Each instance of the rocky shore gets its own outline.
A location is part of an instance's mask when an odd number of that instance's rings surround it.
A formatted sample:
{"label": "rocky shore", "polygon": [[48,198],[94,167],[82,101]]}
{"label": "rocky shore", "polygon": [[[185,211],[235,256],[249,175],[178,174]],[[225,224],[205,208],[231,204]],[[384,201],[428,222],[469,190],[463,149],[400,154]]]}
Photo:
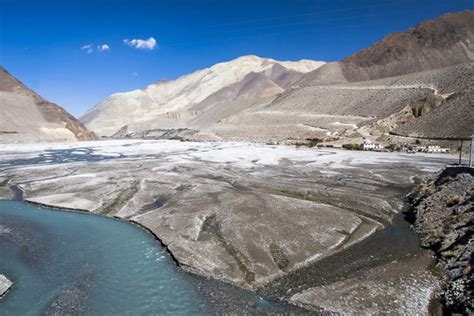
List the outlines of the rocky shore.
{"label": "rocky shore", "polygon": [[435,256],[435,261],[430,268],[431,272],[440,276],[443,280],[443,286],[440,296],[440,300],[446,313],[458,313],[469,314],[474,313],[474,286],[473,263],[474,239],[473,235],[474,229],[473,177],[474,169],[449,167],[438,174],[425,178],[410,196],[412,208],[408,216],[413,220],[415,230],[419,234],[422,246],[431,249]]}

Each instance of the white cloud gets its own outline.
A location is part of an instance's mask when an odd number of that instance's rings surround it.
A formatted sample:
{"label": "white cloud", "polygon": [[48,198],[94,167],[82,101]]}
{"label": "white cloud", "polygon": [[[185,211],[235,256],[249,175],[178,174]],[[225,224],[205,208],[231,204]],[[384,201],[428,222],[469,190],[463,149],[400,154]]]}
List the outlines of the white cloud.
{"label": "white cloud", "polygon": [[140,75],[136,72],[133,72],[132,74],[133,76],[137,76]]}
{"label": "white cloud", "polygon": [[146,40],[140,39],[131,39],[133,40],[126,39],[125,38],[123,42],[127,45],[133,47],[137,49],[146,50],[151,50],[155,49],[157,45],[156,40],[152,37],[151,37]]}
{"label": "white cloud", "polygon": [[93,46],[92,44],[88,44],[83,46],[82,45],[81,50],[84,51],[88,54],[92,53],[93,51]]}
{"label": "white cloud", "polygon": [[109,51],[110,49],[110,47],[106,44],[101,44],[103,45],[98,45],[97,48],[99,52]]}

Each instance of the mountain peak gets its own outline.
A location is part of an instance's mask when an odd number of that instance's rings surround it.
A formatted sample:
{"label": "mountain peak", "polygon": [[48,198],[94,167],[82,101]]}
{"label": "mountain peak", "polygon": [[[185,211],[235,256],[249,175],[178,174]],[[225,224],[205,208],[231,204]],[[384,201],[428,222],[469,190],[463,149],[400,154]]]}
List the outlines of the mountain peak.
{"label": "mountain peak", "polygon": [[[83,115],[81,119],[87,126],[101,134],[113,134],[124,125],[134,122],[161,116],[167,113],[188,113],[201,102],[225,88],[231,86],[236,89],[234,85],[243,81],[249,74],[254,73],[257,79],[261,73],[267,79],[253,80],[258,83],[253,90],[245,86],[246,100],[277,94],[300,78],[302,74],[320,67],[325,62],[320,62],[308,60],[296,61],[286,61],[282,62],[268,58],[264,58],[254,55],[244,55],[229,61],[218,63],[210,67],[180,77],[174,80],[152,84],[143,89],[114,94]],[[217,100],[221,98],[213,97]],[[216,94],[220,96],[225,94]]]}
{"label": "mountain peak", "polygon": [[235,61],[240,60],[247,61],[266,61],[270,59],[268,58],[260,57],[256,55],[243,55],[241,56],[236,58],[231,61]]}

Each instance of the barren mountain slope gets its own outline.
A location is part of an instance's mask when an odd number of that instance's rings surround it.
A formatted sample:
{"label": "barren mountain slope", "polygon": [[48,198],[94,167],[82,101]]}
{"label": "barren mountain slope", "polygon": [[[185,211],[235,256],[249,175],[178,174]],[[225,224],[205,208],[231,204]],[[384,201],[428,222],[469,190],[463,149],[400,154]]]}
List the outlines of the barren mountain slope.
{"label": "barren mountain slope", "polygon": [[[178,127],[184,125],[189,118],[201,115],[206,109],[218,104],[226,106],[225,102],[245,101],[245,104],[255,99],[255,103],[259,103],[258,99],[270,97],[277,94],[300,78],[303,73],[315,69],[324,63],[306,60],[296,62],[280,62],[255,56],[244,56],[228,62],[220,63],[206,69],[200,70],[172,81],[162,82],[150,85],[147,89],[115,94],[108,98],[86,113],[81,119],[88,127],[102,135],[111,135],[125,125],[132,129],[142,129],[160,127]],[[173,113],[179,113],[174,124],[172,120],[168,120]],[[167,124],[155,124],[156,121],[161,122],[166,115]],[[230,109],[230,114],[234,112]]]}
{"label": "barren mountain slope", "polygon": [[59,106],[44,99],[16,79],[2,67],[0,67],[0,142],[23,142],[46,141],[75,140],[83,140],[94,139],[95,135],[84,127],[84,125]]}
{"label": "barren mountain slope", "polygon": [[[454,68],[458,72],[454,79],[449,83],[453,89],[451,93],[446,89],[446,96],[442,103],[427,113],[424,113],[415,119],[408,122],[396,128],[393,132],[400,135],[409,136],[416,136],[436,138],[457,138],[461,137],[465,139],[469,138],[474,132],[474,64],[468,66]],[[450,76],[446,76],[442,79],[449,80]]]}
{"label": "barren mountain slope", "polygon": [[[432,137],[464,137],[474,131],[473,93],[472,89],[474,76],[473,63],[395,77],[369,81],[304,87],[287,90],[266,106],[250,109],[222,121],[208,129],[222,138],[282,141],[288,139],[320,138],[337,137],[342,132],[348,130],[357,131],[359,127],[367,125],[372,129],[384,129],[406,135]],[[389,125],[384,120],[390,121]]]}
{"label": "barren mountain slope", "polygon": [[[261,124],[278,125],[285,115],[295,117],[293,127],[286,127],[286,137],[310,137],[337,136],[334,128],[328,128],[333,123],[341,123],[340,116],[351,117],[365,117],[365,122],[359,122],[357,127],[338,124],[340,133],[345,129],[354,131],[364,125],[368,126],[362,134],[377,132],[392,132],[407,136],[443,138],[467,137],[474,132],[473,110],[474,86],[473,62],[474,58],[474,10],[458,13],[446,14],[434,20],[427,21],[405,32],[390,34],[379,42],[339,62],[328,63],[317,69],[304,75],[300,80],[264,108],[253,114],[249,113],[228,119],[235,130],[240,124],[248,126],[250,119],[257,130]],[[312,131],[301,132],[301,124],[313,126]],[[229,126],[217,127],[213,130],[221,130],[230,135]],[[311,115],[325,115],[325,119],[308,120]],[[285,139],[285,135],[279,135],[279,139]],[[286,124],[293,119],[285,119]]]}
{"label": "barren mountain slope", "polygon": [[126,125],[128,131],[176,128],[189,128],[200,131],[199,139],[278,141],[299,140],[307,138],[321,138],[331,141],[344,137],[358,137],[357,142],[363,137],[379,137],[390,132],[405,136],[432,137],[464,137],[474,131],[472,118],[474,42],[474,10],[458,13],[446,14],[434,20],[424,22],[404,32],[390,34],[379,42],[339,62],[321,63],[308,61],[282,62],[251,56],[244,56],[229,62],[218,64],[172,81],[158,83],[141,90],[113,95],[88,112],[82,119],[92,129],[103,135],[112,135]]}
{"label": "barren mountain slope", "polygon": [[313,85],[339,83],[350,81],[364,81],[436,69],[470,62],[474,61],[474,11],[466,11],[462,12],[445,14],[436,19],[423,22],[415,27],[403,32],[392,33],[373,45],[350,56],[337,63],[330,63],[306,75],[301,81],[300,85]]}

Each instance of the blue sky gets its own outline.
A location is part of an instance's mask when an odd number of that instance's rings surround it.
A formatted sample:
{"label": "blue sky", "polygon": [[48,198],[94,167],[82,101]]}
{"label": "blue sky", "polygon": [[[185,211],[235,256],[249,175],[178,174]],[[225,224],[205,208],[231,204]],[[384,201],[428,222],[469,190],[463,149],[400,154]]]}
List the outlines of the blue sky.
{"label": "blue sky", "polygon": [[[168,1],[148,0],[44,1],[0,0],[0,64],[20,80],[46,98],[63,106],[74,115],[79,115],[112,93],[141,88],[160,79],[171,79],[219,62],[250,54],[282,60],[310,59],[328,61],[338,60],[372,44],[390,32],[401,31],[422,21],[450,12],[474,9],[474,0],[355,0],[351,1],[333,0],[272,0],[210,1],[206,0]],[[156,41],[141,42],[132,40],[147,40],[152,38]],[[93,45],[82,49],[86,45]]]}

